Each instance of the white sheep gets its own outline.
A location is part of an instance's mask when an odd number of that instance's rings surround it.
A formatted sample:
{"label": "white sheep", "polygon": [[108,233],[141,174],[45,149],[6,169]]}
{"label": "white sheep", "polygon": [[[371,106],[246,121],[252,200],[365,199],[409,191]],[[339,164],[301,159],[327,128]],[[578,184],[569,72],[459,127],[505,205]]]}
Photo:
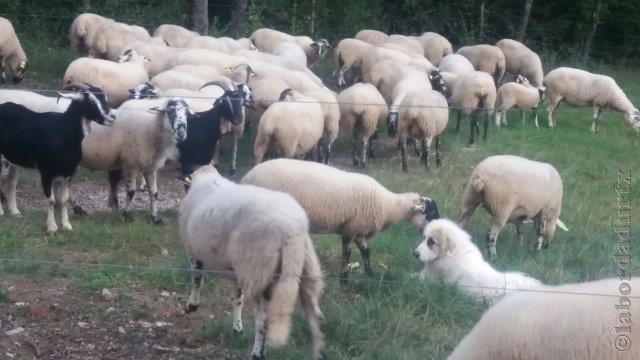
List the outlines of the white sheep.
{"label": "white sheep", "polygon": [[[311,71],[306,65],[306,56],[303,63],[298,59],[295,52],[288,56],[285,51],[280,55],[243,49],[239,51],[234,52],[233,55],[240,56],[247,59],[260,61],[286,69],[295,70],[305,74],[319,86],[323,86],[322,80]],[[295,48],[300,51],[300,53],[304,58],[304,54],[297,45],[290,43],[281,43],[275,50],[284,50],[290,47]]]}
{"label": "white sheep", "polygon": [[109,203],[113,208],[117,208],[117,188],[120,178],[117,170],[121,170],[127,184],[127,201],[123,213],[126,219],[131,219],[131,203],[136,190],[136,180],[141,173],[144,177],[149,193],[151,216],[154,223],[163,223],[158,214],[157,171],[163,166],[169,154],[169,150],[187,137],[187,116],[190,111],[186,102],[179,98],[138,100],[127,101],[119,107],[118,120],[112,127],[91,124],[90,130],[82,142],[82,158],[80,165],[91,170],[109,170],[110,194]]}
{"label": "white sheep", "polygon": [[200,303],[200,292],[203,282],[204,271],[209,270],[227,273],[229,278],[234,279],[238,290],[234,303],[234,331],[242,330],[241,314],[244,298],[255,305],[255,339],[252,354],[254,359],[265,359],[265,342],[270,346],[277,347],[285,345],[288,339],[291,327],[291,319],[298,296],[307,316],[313,340],[313,352],[315,360],[324,358],[324,336],[321,329],[324,318],[319,306],[319,301],[324,285],[321,268],[308,233],[309,223],[303,208],[290,195],[249,185],[239,185],[225,179],[211,166],[204,166],[193,174],[190,189],[181,204],[179,217],[180,233],[192,263],[192,288],[186,308],[187,313],[196,310]]}
{"label": "white sheep", "polygon": [[87,83],[100,88],[108,95],[109,104],[113,106],[118,106],[126,100],[129,94],[128,90],[132,89],[138,85],[149,81],[147,73],[144,68],[144,64],[146,60],[143,56],[132,50],[124,55],[118,63],[107,60],[97,59],[85,57],[74,60],[67,68],[64,75],[63,82],[65,86],[74,83]]}
{"label": "white sheep", "polygon": [[485,312],[473,328],[458,345],[447,360],[504,360],[519,359],[523,360],[546,359],[607,359],[630,360],[640,359],[640,333],[631,323],[640,317],[640,277],[621,278],[617,277],[602,280],[553,286],[543,286],[509,295]]}
{"label": "white sheep", "polygon": [[359,66],[361,58],[361,54],[371,49],[373,46],[366,42],[355,39],[347,38],[340,41],[335,48],[333,53],[335,70],[334,76],[337,78],[337,83],[339,87],[342,87],[359,82],[361,79],[361,72]]}
{"label": "white sheep", "polygon": [[477,300],[492,304],[504,296],[517,290],[540,286],[542,282],[519,272],[499,272],[483,259],[482,253],[473,242],[470,235],[449,219],[438,219],[428,223],[423,231],[421,243],[414,252],[414,256],[425,263],[425,267],[417,276],[423,280],[441,281],[455,286],[462,292]]}
{"label": "white sheep", "polygon": [[475,70],[473,66],[467,58],[458,54],[450,54],[444,57],[443,57],[436,71],[434,68],[430,74],[430,78],[434,89],[439,91],[449,98],[451,95],[457,79],[462,75],[474,72]]}
{"label": "white sheep", "polygon": [[484,115],[484,131],[483,140],[486,141],[489,118],[494,110],[496,96],[496,89],[494,80],[488,73],[480,71],[476,71],[460,76],[456,81],[452,90],[451,105],[459,110],[456,128],[458,132],[462,115],[470,116],[471,120],[470,127],[471,131],[470,136],[469,145],[473,144],[475,133],[479,134],[478,115]]}
{"label": "white sheep", "polygon": [[254,97],[254,108],[247,109],[247,118],[250,122],[251,126],[256,129],[258,128],[260,118],[265,111],[274,103],[277,102],[280,95],[286,89],[290,86],[285,82],[277,78],[261,77],[256,76],[257,79],[252,79],[250,82],[250,89]]}
{"label": "white sheep", "polygon": [[250,40],[245,38],[237,40],[228,37],[218,38],[207,36],[199,36],[189,39],[184,46],[186,48],[192,48],[213,50],[229,54],[239,50],[255,50],[255,48]]}
{"label": "white sheep", "polygon": [[13,81],[15,85],[20,82],[24,76],[27,64],[27,57],[21,46],[20,42],[10,21],[0,16],[0,83],[6,82],[5,65],[6,61],[13,72]]}
{"label": "white sheep", "polygon": [[515,107],[521,110],[522,121],[524,125],[525,117],[525,110],[533,109],[535,126],[538,129],[538,117],[537,110],[539,103],[543,100],[544,89],[532,86],[526,78],[518,75],[516,81],[503,84],[497,91],[496,112],[495,122],[498,127],[507,124],[507,111],[512,108]]}
{"label": "white sheep", "polygon": [[578,69],[563,67],[552,70],[544,78],[543,83],[549,103],[548,108],[548,120],[550,128],[555,126],[555,112],[560,102],[564,102],[573,107],[584,107],[591,106],[593,110],[593,119],[591,131],[596,132],[600,116],[603,109],[611,109],[620,113],[636,132],[640,134],[640,111],[635,108],[623,91],[611,77],[592,73]]}
{"label": "white sheep", "polygon": [[243,57],[230,55],[217,51],[202,49],[184,49],[175,56],[173,60],[173,66],[184,65],[197,65],[212,66],[221,74],[225,73],[227,68],[237,66],[246,63],[247,59]]}
{"label": "white sheep", "polygon": [[387,105],[385,100],[374,85],[362,83],[356,83],[339,94],[337,99],[340,110],[340,125],[341,131],[346,132],[351,138],[353,148],[352,152],[353,166],[366,166],[367,158],[367,153],[371,151],[371,142],[379,124],[383,122],[387,116]]}
{"label": "white sheep", "polygon": [[171,70],[164,71],[156,75],[148,81],[164,91],[171,89],[181,89],[196,90],[203,86],[208,81],[205,78],[181,71],[170,69]]}
{"label": "white sheep", "polygon": [[387,39],[385,43],[392,44],[396,45],[406,50],[407,52],[421,56],[424,56],[424,49],[422,43],[418,40],[416,38],[403,35],[395,34],[391,34]]}
{"label": "white sheep", "polygon": [[420,41],[424,49],[424,55],[430,62],[436,66],[439,66],[442,59],[446,56],[453,53],[452,45],[446,38],[436,33],[432,32],[425,32],[416,39]]}
{"label": "white sheep", "polygon": [[77,16],[71,24],[69,32],[69,37],[72,50],[73,48],[79,55],[87,55],[95,34],[101,26],[107,23],[114,22],[114,20],[92,13],[84,13]]}
{"label": "white sheep", "polygon": [[513,74],[515,76],[520,75],[526,77],[534,87],[541,87],[544,75],[541,60],[539,56],[525,45],[515,40],[509,39],[502,39],[495,44],[495,46],[501,49],[505,57],[506,68],[506,72]]}
{"label": "white sheep", "polygon": [[378,63],[384,60],[388,60],[394,62],[399,65],[410,65],[421,70],[426,73],[430,72],[433,66],[429,61],[424,58],[414,58],[397,51],[391,49],[376,47],[374,47],[361,55],[360,66],[363,82],[373,83],[372,78],[377,77],[376,72],[379,70],[375,68]]}
{"label": "white sheep", "polygon": [[[285,69],[281,67],[256,60],[249,60],[237,66],[231,67],[227,70],[227,75],[233,80],[237,82],[243,82],[248,81],[247,85],[251,86],[253,81],[255,81],[266,78],[275,78],[283,81],[288,84],[288,87],[298,92],[304,93],[309,91],[320,90],[324,89],[325,87],[316,83],[307,75],[299,71]],[[248,74],[255,74],[252,76],[248,76]]]}
{"label": "white sheep", "polygon": [[163,39],[169,46],[174,47],[184,47],[192,38],[200,36],[197,32],[191,31],[183,27],[177,25],[169,24],[162,24],[153,32],[153,36]]}
{"label": "white sheep", "polygon": [[473,65],[476,70],[485,72],[489,74],[493,77],[496,84],[500,83],[504,75],[506,68],[506,61],[501,49],[495,46],[486,44],[479,44],[481,45],[467,46],[463,47],[457,50],[456,53],[465,56]]}
{"label": "white sheep", "polygon": [[466,186],[462,196],[459,222],[461,226],[466,227],[470,217],[478,206],[482,205],[492,215],[491,223],[486,239],[488,252],[492,257],[496,257],[496,240],[501,230],[507,222],[515,223],[519,242],[523,242],[524,220],[533,219],[537,227],[538,235],[536,246],[538,250],[548,247],[557,225],[566,231],[566,227],[559,219],[562,204],[563,186],[561,178],[558,172],[552,165],[512,155],[499,155],[486,158],[475,167]]}
{"label": "white sheep", "polygon": [[374,45],[380,45],[388,40],[389,35],[377,30],[363,29],[358,32],[355,36],[355,39]]}
{"label": "white sheep", "polygon": [[315,90],[306,92],[303,95],[315,99],[320,105],[324,119],[324,126],[322,136],[318,145],[318,161],[327,164],[329,159],[331,148],[338,135],[339,131],[340,114],[341,114],[336,95],[333,91],[326,89]]}
{"label": "white sheep", "polygon": [[150,60],[149,62],[145,63],[145,68],[149,76],[152,77],[164,71],[168,70],[173,67],[174,58],[184,50],[183,48],[177,48],[168,46],[165,44],[154,41],[145,40],[133,42],[123,47],[120,56],[123,56],[128,50],[133,50]]}
{"label": "white sheep", "polygon": [[328,233],[342,235],[342,253],[341,278],[346,281],[349,275],[350,242],[354,240],[362,255],[365,271],[372,274],[367,243],[379,232],[402,220],[410,220],[416,224],[424,222],[425,212],[430,220],[437,216],[437,208],[434,202],[415,193],[396,194],[388,190],[374,179],[364,174],[347,172],[322,164],[290,159],[278,159],[265,162],[256,166],[245,175],[241,182],[291,194],[299,202],[308,214],[311,233]]}
{"label": "white sheep", "polygon": [[120,57],[121,52],[124,47],[132,42],[150,40],[150,36],[146,30],[140,27],[114,22],[103,23],[96,31],[92,39],[88,52],[90,56],[108,60],[117,61]]}
{"label": "white sheep", "polygon": [[258,50],[265,52],[271,52],[279,45],[284,42],[289,42],[296,43],[306,54],[308,66],[312,66],[318,62],[328,51],[330,45],[326,39],[322,39],[315,41],[306,36],[294,36],[275,30],[267,28],[259,28],[251,34],[250,39]]}
{"label": "white sheep", "polygon": [[301,156],[315,149],[323,134],[325,122],[321,106],[314,98],[305,96],[290,89],[286,89],[280,96],[280,101],[273,104],[265,111],[260,120],[254,146],[254,164],[260,164],[267,153],[274,156],[287,157]]}
{"label": "white sheep", "polygon": [[[402,96],[402,100],[399,105],[399,110],[395,110],[397,115],[395,124],[389,123],[389,135],[395,135],[395,130],[397,130],[399,141],[402,160],[402,169],[404,173],[408,171],[406,159],[406,140],[409,137],[421,142],[421,161],[428,170],[430,145],[435,138],[436,160],[436,165],[441,167],[440,150],[440,135],[444,130],[448,122],[449,112],[447,101],[442,94],[429,88],[416,88]],[[393,114],[391,108],[389,112],[391,119]]]}

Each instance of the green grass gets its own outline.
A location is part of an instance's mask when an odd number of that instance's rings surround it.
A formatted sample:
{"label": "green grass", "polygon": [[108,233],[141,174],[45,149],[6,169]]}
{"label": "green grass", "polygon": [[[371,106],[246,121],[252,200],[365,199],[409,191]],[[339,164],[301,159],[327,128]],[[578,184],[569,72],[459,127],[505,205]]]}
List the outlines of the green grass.
{"label": "green grass", "polygon": [[[408,174],[403,174],[395,144],[381,132],[377,156],[364,171],[395,192],[416,191],[437,200],[443,216],[457,218],[461,192],[474,165],[489,155],[513,154],[553,164],[561,174],[564,184],[564,200],[561,218],[570,229],[568,233],[558,230],[548,250],[538,253],[532,250],[536,235],[531,225],[526,227],[524,248],[517,244],[513,225],[507,225],[498,239],[498,269],[526,272],[550,284],[597,279],[614,276],[617,269],[613,257],[617,250],[617,238],[612,229],[617,209],[617,170],[630,170],[636,180],[639,169],[640,140],[617,114],[605,114],[600,133],[595,136],[590,133],[590,109],[572,109],[561,104],[556,129],[546,128],[546,111],[540,110],[541,129],[535,129],[530,119],[522,126],[517,113],[511,113],[509,126],[499,129],[491,125],[488,142],[467,150],[469,123],[463,120],[460,134],[454,132],[454,116],[443,138],[443,166],[425,171],[416,158],[410,158]],[[326,333],[329,357],[333,359],[441,359],[446,357],[482,314],[487,306],[473,302],[452,287],[409,279],[407,275],[421,268],[411,254],[419,240],[418,231],[402,222],[378,235],[371,244],[375,278],[369,278],[359,272],[352,274],[351,284],[344,289],[337,282],[340,258],[340,242],[337,236],[313,236],[328,281],[321,305],[327,317]],[[186,268],[188,263],[178,235],[176,211],[165,212],[166,226],[158,227],[147,221],[146,212],[137,214],[134,223],[123,222],[120,216],[107,213],[72,219],[74,232],[46,236],[43,231],[44,212],[24,209],[22,218],[3,217],[0,222],[0,257],[81,263],[115,264],[119,267],[88,267],[63,265],[0,262],[0,273],[28,276],[67,276],[76,288],[89,293],[139,282],[150,288],[189,293],[189,274],[171,268]],[[235,357],[242,358],[250,351],[253,339],[251,315],[247,309],[244,334],[235,338],[231,331],[231,314],[221,313],[197,333],[205,340],[221,339]],[[281,350],[269,350],[270,359],[307,359],[311,346],[304,316],[297,314],[290,343]],[[610,68],[603,70],[615,77],[635,104],[640,103],[640,72]],[[210,276],[203,295],[205,304],[228,302],[230,286],[227,281],[212,280]],[[482,248],[490,217],[479,208],[469,226],[477,244]],[[241,140],[238,179],[249,169],[253,133]],[[348,141],[341,136],[332,150],[341,164],[351,163],[344,158],[351,150]],[[137,307],[132,298],[124,296],[117,303],[140,317],[145,317],[145,310]],[[638,182],[634,180],[631,204],[640,204]],[[104,180],[104,174],[82,171],[78,176]],[[42,76],[46,64],[34,61],[34,73]],[[361,261],[358,252],[354,249],[352,261]],[[639,275],[640,266],[636,261],[632,273]],[[637,234],[640,230],[636,220],[631,233]],[[34,83],[52,84],[55,80],[45,79]],[[162,256],[162,248],[170,251],[168,256]],[[0,304],[7,294],[0,291]]]}

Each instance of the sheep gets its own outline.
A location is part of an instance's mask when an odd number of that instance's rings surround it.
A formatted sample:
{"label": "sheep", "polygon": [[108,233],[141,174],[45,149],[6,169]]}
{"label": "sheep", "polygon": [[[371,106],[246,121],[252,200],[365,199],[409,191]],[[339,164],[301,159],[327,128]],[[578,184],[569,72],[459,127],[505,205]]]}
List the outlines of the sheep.
{"label": "sheep", "polygon": [[272,155],[284,157],[291,157],[303,155],[315,149],[323,134],[325,122],[321,106],[315,99],[303,95],[290,89],[285,89],[279,97],[280,101],[273,104],[267,109],[261,117],[254,146],[254,163],[259,165],[268,151]]}
{"label": "sheep", "polygon": [[118,120],[111,128],[92,124],[88,134],[82,142],[82,158],[80,165],[91,170],[109,170],[110,196],[110,205],[117,209],[117,187],[121,177],[125,178],[127,190],[127,203],[123,210],[123,217],[128,220],[132,220],[131,203],[136,190],[136,181],[140,173],[144,176],[149,194],[151,217],[154,223],[159,224],[164,223],[158,214],[157,201],[158,197],[157,172],[167,159],[169,149],[187,138],[187,119],[189,108],[186,102],[180,98],[151,100],[130,100],[120,106]]}
{"label": "sheep", "polygon": [[553,70],[544,77],[543,84],[546,90],[546,95],[549,100],[548,109],[548,120],[550,128],[555,126],[555,112],[560,102],[564,102],[573,107],[580,107],[593,106],[593,118],[591,132],[595,133],[601,113],[603,109],[611,109],[620,113],[636,132],[640,135],[640,111],[634,107],[622,90],[612,78],[604,75],[594,74],[578,69],[562,67]]}
{"label": "sheep", "polygon": [[0,104],[9,102],[23,106],[32,111],[41,113],[44,112],[63,112],[67,109],[71,102],[68,98],[52,97],[42,95],[34,92],[14,89],[2,89],[0,92]]}
{"label": "sheep", "polygon": [[543,359],[614,359],[627,360],[640,359],[640,332],[630,328],[631,320],[640,317],[640,278],[630,276],[626,278],[619,277],[581,283],[575,283],[552,286],[543,286],[509,295],[485,312],[473,328],[463,339],[448,358],[450,360],[497,360],[520,359],[524,360]]}
{"label": "sheep", "polygon": [[77,16],[72,23],[69,30],[69,37],[71,48],[75,50],[80,55],[88,55],[89,49],[92,43],[95,34],[102,25],[115,22],[114,20],[92,13],[84,13]]}
{"label": "sheep", "polygon": [[453,88],[458,78],[462,75],[474,72],[475,70],[470,61],[464,56],[457,54],[450,54],[444,57],[443,57],[437,69],[432,69],[430,76],[430,81],[431,79],[433,89],[441,92],[448,98],[450,98]]}
{"label": "sheep", "polygon": [[[300,63],[300,59],[297,59],[294,53],[292,56],[286,56],[286,53],[279,55],[248,50],[244,49],[233,53],[234,55],[241,56],[247,59],[256,60],[286,69],[295,70],[303,73],[306,75],[318,85],[323,86],[322,80],[309,69],[306,65],[306,58],[304,58],[304,63]],[[288,47],[297,48],[304,57],[304,54],[297,45],[290,43],[281,43],[275,50],[282,50]]]}
{"label": "sheep", "polygon": [[229,54],[239,50],[250,50],[255,51],[255,48],[250,40],[245,38],[237,40],[228,37],[218,38],[207,36],[197,36],[199,37],[194,37],[188,40],[184,46],[186,48],[206,49],[211,50],[218,51]]}
{"label": "sheep", "polygon": [[251,80],[250,87],[252,93],[255,99],[255,105],[254,109],[247,109],[247,118],[250,122],[252,127],[257,129],[259,124],[259,120],[262,115],[273,103],[277,102],[280,95],[285,89],[289,88],[289,85],[285,82],[277,78],[271,78],[267,77],[259,78],[256,80]]}
{"label": "sheep", "polygon": [[265,342],[274,347],[282,346],[288,341],[291,325],[291,318],[298,296],[307,315],[313,341],[313,355],[315,359],[324,359],[324,336],[321,328],[324,318],[319,306],[319,300],[324,286],[322,270],[308,233],[309,222],[304,210],[294,198],[284,193],[249,185],[240,185],[223,178],[212,166],[206,166],[194,173],[191,188],[181,203],[179,216],[180,234],[192,263],[192,289],[184,311],[191,312],[199,308],[204,269],[225,273],[235,281],[238,291],[234,303],[234,331],[242,331],[241,313],[244,299],[256,303],[255,339],[252,354],[253,359],[265,359]]}
{"label": "sheep", "polygon": [[336,139],[339,133],[340,109],[337,100],[336,94],[330,90],[325,89],[306,92],[302,95],[315,99],[318,104],[320,105],[324,119],[324,124],[323,133],[319,143],[317,151],[318,157],[317,161],[327,164],[329,159],[332,144]]}
{"label": "sheep", "polygon": [[479,133],[479,129],[477,115],[484,115],[484,130],[483,141],[486,141],[489,118],[493,112],[496,98],[496,88],[492,77],[485,72],[480,71],[476,71],[461,76],[455,81],[455,85],[452,91],[451,104],[459,110],[456,128],[458,132],[462,114],[471,117],[469,146],[474,144],[474,136],[476,132]]}
{"label": "sheep", "polygon": [[149,62],[145,63],[145,68],[150,78],[162,72],[170,69],[173,65],[174,58],[185,49],[181,48],[177,48],[151,41],[137,41],[128,44],[121,49],[120,57],[124,56],[128,51],[132,50],[150,60]]}
{"label": "sheep", "polygon": [[540,57],[526,46],[518,41],[509,39],[502,39],[495,44],[495,46],[501,49],[505,57],[506,68],[506,72],[513,74],[515,76],[520,75],[526,77],[534,87],[540,87],[542,84],[544,74]]}
{"label": "sheep", "polygon": [[372,84],[358,83],[348,88],[340,93],[337,99],[340,110],[340,125],[341,131],[346,132],[352,139],[352,144],[353,148],[352,153],[353,165],[365,167],[367,160],[367,153],[371,148],[371,143],[378,126],[387,116],[387,106],[385,100],[377,89]]}
{"label": "sheep", "polygon": [[320,90],[326,88],[314,82],[310,77],[299,71],[285,69],[278,66],[255,60],[250,60],[238,65],[226,69],[228,77],[237,82],[246,82],[250,87],[254,81],[268,78],[272,79],[275,78],[281,80],[288,84],[288,87],[297,92],[304,93],[309,91]]}
{"label": "sheep", "polygon": [[361,77],[361,72],[359,67],[361,57],[363,53],[373,48],[372,44],[356,39],[347,38],[341,40],[334,49],[333,57],[334,56],[335,75],[337,79],[337,84],[340,88],[359,82]]}
{"label": "sheep", "polygon": [[10,21],[0,16],[0,84],[4,84],[6,81],[5,66],[5,60],[13,72],[13,83],[18,84],[23,79],[27,64],[27,57],[21,46],[20,42]]}
{"label": "sheep", "polygon": [[171,69],[166,71],[165,71],[158,74],[149,80],[149,82],[164,91],[171,89],[181,89],[196,90],[203,86],[208,81],[205,78],[181,71]]}
{"label": "sheep", "polygon": [[412,37],[396,34],[391,34],[387,39],[385,43],[390,44],[394,44],[406,50],[407,52],[421,56],[424,56],[424,49],[422,43],[416,39]]}
{"label": "sheep", "polygon": [[133,88],[139,84],[150,81],[144,68],[144,64],[147,59],[132,50],[124,55],[118,63],[106,60],[89,58],[85,57],[74,60],[67,68],[63,78],[63,82],[65,86],[77,82],[85,82],[102,89],[109,95],[108,101],[111,106],[118,106],[124,102],[128,96],[128,90]]}
{"label": "sheep", "polygon": [[355,36],[355,39],[368,43],[372,45],[380,45],[388,40],[389,35],[377,30],[363,29],[358,32]]}
{"label": "sheep", "polygon": [[[99,123],[109,125],[115,121],[116,112],[110,108],[102,90],[87,84],[73,84],[64,88],[63,91],[75,91],[71,93],[60,93],[60,96],[70,99],[71,103],[64,112],[35,112],[24,106],[8,102],[0,105],[0,154],[12,164],[7,181],[10,185],[9,193],[7,197],[10,212],[15,215],[19,214],[15,201],[15,190],[17,182],[17,166],[38,169],[44,194],[48,201],[46,231],[51,234],[58,230],[54,215],[54,208],[57,199],[60,205],[61,221],[64,230],[73,230],[68,218],[69,185],[82,156],[81,143],[90,118]],[[56,200],[53,189],[59,187]]]}
{"label": "sheep", "polygon": [[566,231],[566,227],[559,219],[561,208],[563,192],[563,185],[560,175],[552,165],[512,155],[498,155],[486,158],[475,167],[462,195],[460,215],[458,223],[466,228],[468,222],[478,205],[482,204],[492,217],[491,225],[486,237],[486,246],[488,252],[493,258],[497,258],[496,247],[496,240],[501,230],[507,222],[515,223],[519,242],[523,242],[524,220],[533,219],[537,227],[538,237],[536,245],[536,250],[547,249],[557,226]]}
{"label": "sheep", "polygon": [[261,28],[256,30],[251,34],[250,39],[258,50],[265,52],[271,52],[279,45],[284,42],[289,42],[296,43],[305,52],[307,59],[307,64],[311,67],[317,63],[328,51],[330,45],[326,39],[322,39],[315,41],[306,36],[293,36],[276,30],[265,28]]}
{"label": "sheep", "polygon": [[288,42],[283,42],[275,47],[271,52],[274,56],[275,55],[286,58],[302,66],[307,67],[307,60],[305,52],[303,51],[301,47],[294,43]]}
{"label": "sheep", "polygon": [[376,65],[383,60],[388,60],[394,62],[398,65],[410,65],[427,73],[434,67],[428,60],[424,59],[413,58],[400,52],[389,49],[377,47],[375,47],[361,54],[360,67],[363,81],[374,84],[373,79],[380,77],[376,74],[380,69],[376,69]]}
{"label": "sheep", "polygon": [[425,218],[429,221],[438,217],[437,205],[433,200],[422,197],[416,193],[407,193],[397,194],[389,191],[374,179],[364,174],[347,172],[322,164],[290,159],[278,159],[265,162],[256,166],[247,173],[241,182],[291,194],[302,205],[309,217],[311,233],[334,233],[342,236],[342,252],[341,283],[347,282],[349,274],[348,266],[350,255],[349,243],[354,240],[362,255],[365,270],[368,274],[372,274],[367,243],[379,232],[402,220],[409,220],[417,224],[422,223]]}
{"label": "sheep", "polygon": [[424,49],[424,55],[426,59],[436,66],[439,66],[441,61],[444,57],[453,53],[452,46],[450,42],[444,37],[436,33],[432,32],[425,32],[416,39],[420,41]]}
{"label": "sheep", "polygon": [[184,65],[199,65],[212,66],[221,74],[226,72],[226,68],[233,67],[246,63],[247,59],[239,56],[235,56],[216,51],[203,49],[184,49],[175,56],[173,60],[173,66]]}
{"label": "sheep", "polygon": [[495,123],[498,128],[502,124],[507,125],[506,111],[513,107],[521,109],[523,125],[525,118],[525,109],[533,109],[535,117],[535,127],[538,128],[538,118],[537,109],[540,102],[542,101],[544,93],[544,88],[539,88],[533,87],[525,77],[518,75],[515,82],[506,83],[499,88],[497,92],[496,113]]}
{"label": "sheep", "polygon": [[103,59],[114,61],[118,60],[123,47],[133,42],[149,40],[150,36],[147,31],[140,27],[119,23],[115,22],[107,22],[101,25],[96,31],[94,35],[88,52],[90,56]]}
{"label": "sheep", "polygon": [[520,289],[526,289],[542,285],[540,281],[519,272],[499,272],[483,259],[481,252],[473,242],[470,235],[449,219],[438,219],[428,223],[423,231],[421,243],[413,253],[416,258],[425,263],[425,267],[417,276],[422,280],[441,280],[447,284],[452,284],[465,294],[477,300],[492,304],[506,295]]}
{"label": "sheep", "polygon": [[501,49],[495,46],[484,44],[462,47],[455,52],[455,53],[465,56],[473,65],[477,71],[483,71],[489,74],[493,77],[495,84],[500,83],[504,75],[506,68],[506,61]]}
{"label": "sheep", "polygon": [[[427,169],[429,161],[429,151],[432,142],[435,138],[436,158],[436,165],[441,167],[440,152],[440,135],[446,127],[449,116],[449,111],[446,99],[441,93],[427,88],[417,88],[406,94],[399,106],[399,111],[396,112],[396,123],[389,121],[388,132],[390,136],[394,136],[398,133],[402,163],[402,169],[404,173],[408,171],[406,160],[406,141],[408,137],[421,141],[421,160]],[[391,109],[388,113],[392,114]]]}
{"label": "sheep", "polygon": [[191,31],[184,28],[180,26],[171,24],[163,24],[158,27],[153,33],[153,37],[157,37],[163,39],[169,46],[183,48],[192,38],[200,36],[197,32]]}

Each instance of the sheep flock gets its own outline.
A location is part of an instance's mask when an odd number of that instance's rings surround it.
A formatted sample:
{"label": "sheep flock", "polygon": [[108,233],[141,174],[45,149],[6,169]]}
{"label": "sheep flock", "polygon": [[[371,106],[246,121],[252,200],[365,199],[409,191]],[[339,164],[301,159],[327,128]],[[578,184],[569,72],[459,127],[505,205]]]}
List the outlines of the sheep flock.
{"label": "sheep flock", "polygon": [[[541,58],[524,44],[507,38],[492,44],[470,44],[455,51],[447,38],[433,32],[411,35],[389,34],[367,28],[332,45],[325,39],[297,36],[264,27],[242,38],[203,36],[177,25],[163,24],[152,31],[87,12],[75,18],[67,37],[78,56],[60,77],[61,90],[54,94],[9,87],[0,88],[0,156],[9,169],[2,177],[1,215],[20,216],[16,196],[19,167],[38,170],[46,202],[46,232],[58,232],[54,211],[59,206],[63,231],[72,231],[68,210],[83,213],[69,187],[78,166],[108,173],[110,209],[118,210],[118,183],[125,180],[126,202],[122,209],[123,221],[132,221],[131,202],[137,192],[147,191],[152,222],[162,224],[158,206],[158,170],[174,171],[186,188],[179,212],[180,234],[192,264],[192,290],[184,312],[197,311],[205,271],[219,271],[234,281],[237,290],[233,304],[233,331],[241,331],[243,302],[254,305],[256,330],[252,358],[264,360],[266,348],[284,346],[292,329],[292,314],[299,299],[309,323],[314,359],[326,358],[323,322],[332,315],[319,309],[324,285],[323,272],[310,234],[334,234],[341,238],[340,283],[349,287],[351,242],[358,246],[366,274],[373,275],[370,247],[376,235],[401,221],[410,221],[423,236],[414,255],[426,265],[415,281],[445,282],[461,288],[461,295],[493,305],[449,358],[454,359],[546,359],[557,358],[640,359],[639,346],[616,358],[614,354],[612,321],[604,315],[615,309],[609,302],[585,297],[576,302],[565,295],[553,298],[552,292],[595,292],[604,297],[618,289],[609,281],[551,286],[520,272],[501,272],[490,266],[465,230],[475,209],[481,204],[491,217],[484,254],[490,261],[499,258],[495,241],[506,223],[514,223],[521,246],[525,243],[524,225],[533,221],[537,236],[529,241],[537,256],[554,250],[550,243],[556,229],[569,230],[561,220],[563,192],[562,168],[518,156],[498,154],[488,157],[467,172],[468,182],[458,202],[460,209],[457,223],[441,218],[437,203],[451,201],[443,194],[395,193],[359,170],[376,163],[375,144],[388,137],[397,140],[400,155],[394,167],[408,173],[406,144],[413,144],[428,177],[433,141],[436,167],[449,166],[440,135],[446,130],[451,113],[457,113],[457,132],[463,118],[469,118],[469,151],[479,146],[480,121],[483,125],[483,141],[487,142],[491,116],[495,116],[496,131],[506,123],[507,110],[533,111],[538,129],[537,109],[547,99],[548,128],[539,132],[562,132],[562,121],[556,124],[556,109],[560,103],[593,109],[591,132],[598,132],[602,110],[616,111],[640,135],[640,113],[613,78],[565,66],[544,73]],[[5,65],[12,72],[14,85],[29,77],[28,58],[9,19],[0,18],[0,82],[7,80]],[[240,137],[254,135],[253,167],[241,180],[233,181]],[[353,169],[337,168],[341,154],[331,154],[333,144],[341,134],[351,144]],[[231,168],[222,170],[220,149],[225,136],[232,141]],[[313,69],[327,55],[335,66],[330,78],[320,77]],[[634,292],[620,308],[630,307],[638,319],[638,279],[632,279]],[[580,339],[580,343],[562,342],[562,336]]]}

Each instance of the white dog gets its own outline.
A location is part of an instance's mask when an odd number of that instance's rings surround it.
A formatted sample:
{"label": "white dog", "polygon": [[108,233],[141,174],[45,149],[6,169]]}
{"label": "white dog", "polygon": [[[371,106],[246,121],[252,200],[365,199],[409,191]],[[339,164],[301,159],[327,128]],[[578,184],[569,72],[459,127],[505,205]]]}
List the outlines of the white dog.
{"label": "white dog", "polygon": [[441,280],[448,284],[454,284],[463,292],[477,299],[486,301],[491,304],[508,293],[518,289],[523,289],[542,285],[540,281],[518,272],[507,272],[503,273],[496,270],[489,264],[485,262],[479,249],[472,241],[470,235],[448,219],[438,219],[429,223],[423,231],[422,243],[415,249],[414,256],[425,263],[425,269],[418,275],[420,279]]}

